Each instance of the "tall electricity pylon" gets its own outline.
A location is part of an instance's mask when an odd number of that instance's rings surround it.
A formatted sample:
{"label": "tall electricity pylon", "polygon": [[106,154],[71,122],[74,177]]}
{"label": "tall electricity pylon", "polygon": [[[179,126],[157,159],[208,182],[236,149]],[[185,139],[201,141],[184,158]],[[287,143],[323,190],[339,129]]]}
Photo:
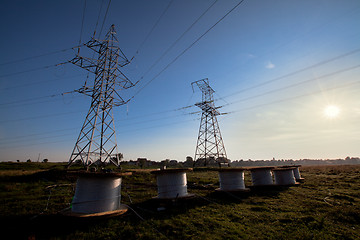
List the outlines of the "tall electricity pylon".
{"label": "tall electricity pylon", "polygon": [[120,160],[117,149],[113,111],[113,107],[125,104],[126,102],[118,93],[119,90],[125,89],[135,86],[119,69],[129,63],[129,61],[121,50],[117,45],[118,42],[113,24],[103,40],[95,39],[95,33],[90,41],[82,45],[92,51],[92,57],[86,57],[80,56],[80,51],[81,45],[78,49],[77,54],[70,62],[96,75],[93,86],[87,86],[86,82],[84,86],[76,91],[91,97],[91,104],[82,127],[69,161],[68,166],[76,161],[80,160],[86,168],[98,161],[102,163],[109,161],[119,167]]}
{"label": "tall electricity pylon", "polygon": [[217,109],[221,107],[215,107],[213,96],[214,90],[209,86],[209,82],[207,78],[205,79],[199,80],[192,83],[192,88],[196,84],[202,92],[202,102],[194,104],[201,109],[202,113],[197,143],[195,154],[194,163],[198,161],[204,161],[204,166],[212,159],[219,163],[224,160],[227,161],[226,153],[220,130],[216,116],[220,115],[220,113]]}

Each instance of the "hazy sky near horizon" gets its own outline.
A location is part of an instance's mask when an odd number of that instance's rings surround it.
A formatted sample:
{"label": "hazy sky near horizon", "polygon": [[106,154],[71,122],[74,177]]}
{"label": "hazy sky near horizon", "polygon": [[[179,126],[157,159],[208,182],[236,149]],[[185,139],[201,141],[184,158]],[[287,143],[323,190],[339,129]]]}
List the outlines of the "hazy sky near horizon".
{"label": "hazy sky near horizon", "polygon": [[[185,160],[186,156],[194,156],[201,114],[192,114],[200,110],[193,105],[201,99],[201,91],[192,91],[191,82],[206,78],[215,92],[216,106],[223,106],[219,110],[227,115],[217,116],[228,157],[232,160],[245,159],[265,159],[340,158],[360,156],[360,26],[360,1],[354,0],[284,1],[246,0],[207,33],[211,27],[239,2],[234,0],[173,0],[131,0],[112,1],[103,26],[103,21],[108,1],[87,0],[82,28],[84,1],[5,0],[0,2],[0,22],[1,26],[0,53],[0,161],[34,160],[47,158],[51,161],[68,161],[86,114],[90,105],[90,98],[76,93],[61,95],[66,92],[81,88],[88,76],[86,71],[72,64],[54,65],[71,60],[76,54],[71,48],[89,41],[96,28],[96,35],[104,36],[111,24],[115,24],[120,47],[127,57],[134,60],[121,70],[134,82],[141,79],[137,87],[120,92],[125,98],[137,93],[135,98],[128,104],[115,109],[115,120],[119,152],[123,152],[125,160],[143,157],[157,161],[165,159]],[[187,30],[214,2],[214,4],[191,29]],[[168,6],[167,10],[154,29],[156,22]],[[327,106],[336,106],[329,112],[325,113]],[[89,74],[88,81],[93,81],[94,75]],[[192,45],[204,33],[203,37]]]}

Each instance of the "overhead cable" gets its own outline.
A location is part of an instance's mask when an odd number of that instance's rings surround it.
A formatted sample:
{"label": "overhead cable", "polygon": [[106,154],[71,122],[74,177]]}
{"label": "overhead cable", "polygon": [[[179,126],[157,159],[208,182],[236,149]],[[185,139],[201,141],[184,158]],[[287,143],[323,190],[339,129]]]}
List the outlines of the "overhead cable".
{"label": "overhead cable", "polygon": [[306,80],[299,82],[280,88],[279,88],[263,93],[253,96],[252,96],[228,103],[221,106],[223,107],[240,102],[249,100],[255,98],[270,94],[287,89],[294,87],[311,82],[317,80],[330,77],[335,75],[339,74],[356,69],[360,67],[360,64],[353,66],[347,68],[341,69],[337,71],[331,73],[325,74],[321,76],[316,77]]}
{"label": "overhead cable", "polygon": [[348,52],[323,61],[317,63],[303,68],[287,74],[272,79],[247,88],[245,88],[239,91],[233,93],[229,95],[225,96],[219,99],[225,98],[242,93],[243,92],[251,90],[262,86],[267,85],[276,81],[289,77],[308,70],[312,69],[331,62],[335,61],[340,59],[357,53],[360,52],[360,48],[358,48]]}
{"label": "overhead cable", "polygon": [[105,15],[103,21],[99,34],[99,39],[100,39],[103,28],[107,17],[108,12],[111,2],[111,0],[109,0]]}
{"label": "overhead cable", "polygon": [[239,6],[246,0],[242,0],[238,3],[231,9],[222,17],[214,24],[208,29],[199,37],[185,49],[178,55],[168,64],[157,74],[151,79],[142,87],[128,100],[130,100],[136,96],[138,94],[154,80],[158,77],[168,68],[174,63],[184,54],[190,49],[199,41],[209,32],[218,24],[224,19]]}
{"label": "overhead cable", "polygon": [[155,66],[159,63],[164,56],[186,35],[187,31],[188,33],[192,28],[192,27],[196,25],[196,24],[218,1],[219,0],[215,0],[198,18],[191,24],[171,46],[164,52],[163,53],[149,68],[142,76],[140,79],[143,79],[145,75],[151,71],[154,67]]}
{"label": "overhead cable", "polygon": [[85,17],[86,4],[86,0],[84,0],[83,12],[81,26],[80,34],[79,45],[81,45],[81,41],[83,32],[84,21]]}
{"label": "overhead cable", "polygon": [[37,71],[50,68],[59,66],[59,65],[67,63],[68,62],[66,62],[59,64],[49,65],[41,67],[30,69],[18,72],[11,73],[3,75],[0,75],[0,79],[1,78],[17,75],[25,73]]}
{"label": "overhead cable", "polygon": [[19,119],[15,119],[9,120],[0,121],[0,123],[13,122],[23,121],[37,119],[41,119],[49,117],[54,117],[58,116],[74,114],[78,114],[80,112],[78,111],[75,111],[71,112],[59,113],[53,114],[41,115],[39,116],[31,117]]}
{"label": "overhead cable", "polygon": [[359,81],[355,81],[347,84],[340,85],[330,88],[320,90],[309,93],[304,94],[291,97],[287,98],[280,99],[275,101],[263,103],[264,104],[260,104],[253,106],[229,112],[229,114],[238,112],[250,110],[272,104],[284,102],[295,99],[306,97],[324,92],[328,91],[333,90],[351,87],[356,85],[360,84],[360,82]]}
{"label": "overhead cable", "polygon": [[[0,62],[0,66],[11,64],[17,63],[38,58],[51,55],[59,53],[69,51],[67,50],[71,50],[74,48],[68,48],[60,50],[59,50],[38,55],[33,56],[20,59],[7,62],[1,63]],[[0,77],[2,77],[1,75]]]}
{"label": "overhead cable", "polygon": [[161,20],[172,4],[174,0],[171,0],[160,16],[155,23],[149,32],[146,36],[145,38],[136,51],[136,54],[138,54],[140,50],[143,46],[150,36]]}

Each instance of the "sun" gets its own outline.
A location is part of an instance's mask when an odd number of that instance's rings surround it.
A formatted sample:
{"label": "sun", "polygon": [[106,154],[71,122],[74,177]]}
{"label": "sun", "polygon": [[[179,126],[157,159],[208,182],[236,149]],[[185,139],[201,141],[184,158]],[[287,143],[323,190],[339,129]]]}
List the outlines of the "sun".
{"label": "sun", "polygon": [[334,105],[329,105],[325,107],[323,111],[325,117],[330,118],[328,119],[333,119],[338,117],[340,113],[340,108],[338,106]]}

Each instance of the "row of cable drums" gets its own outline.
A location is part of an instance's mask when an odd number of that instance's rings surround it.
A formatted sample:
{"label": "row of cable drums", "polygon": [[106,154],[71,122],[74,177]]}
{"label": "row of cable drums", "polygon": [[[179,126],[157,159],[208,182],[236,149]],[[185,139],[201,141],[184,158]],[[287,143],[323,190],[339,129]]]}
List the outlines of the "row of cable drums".
{"label": "row of cable drums", "polygon": [[[239,168],[224,168],[219,170],[219,176],[220,188],[217,190],[224,191],[245,191],[250,190],[245,186],[244,177],[244,171],[249,169],[251,173],[252,187],[263,186],[272,186],[270,185],[282,186],[295,185],[298,181],[302,180],[299,169],[300,166],[284,166],[279,168],[271,167]],[[152,171],[153,174],[157,175],[158,198],[163,199],[180,198],[190,196],[190,195],[187,191],[187,183],[186,172],[192,169],[167,169],[165,170]]]}
{"label": "row of cable drums", "polygon": [[274,185],[281,186],[294,185],[298,182],[302,180],[299,169],[300,166],[290,166],[292,167],[285,166],[276,168],[274,167],[257,167],[245,169],[244,168],[220,169],[219,172],[220,190],[225,191],[229,191],[246,190],[244,180],[244,170],[250,170],[251,174],[252,187],[263,186],[269,186]]}
{"label": "row of cable drums", "polygon": [[[120,203],[121,195],[121,176],[126,175],[130,175],[131,173],[125,174],[115,173],[111,174],[107,173],[84,173],[79,176],[77,181],[75,194],[72,203],[72,212],[77,213],[94,213],[114,211],[120,209],[122,204]],[[298,181],[302,180],[299,170],[299,166],[295,166],[287,167],[286,166],[277,168],[271,167],[241,168],[225,168],[219,169],[219,173],[220,191],[245,191],[250,190],[245,186],[244,177],[244,171],[249,169],[251,173],[252,187],[277,185],[279,186],[290,185],[295,185]],[[170,199],[190,197],[194,195],[187,192],[187,181],[186,172],[193,170],[189,168],[187,169],[170,169],[153,171],[157,178],[158,199]]]}

